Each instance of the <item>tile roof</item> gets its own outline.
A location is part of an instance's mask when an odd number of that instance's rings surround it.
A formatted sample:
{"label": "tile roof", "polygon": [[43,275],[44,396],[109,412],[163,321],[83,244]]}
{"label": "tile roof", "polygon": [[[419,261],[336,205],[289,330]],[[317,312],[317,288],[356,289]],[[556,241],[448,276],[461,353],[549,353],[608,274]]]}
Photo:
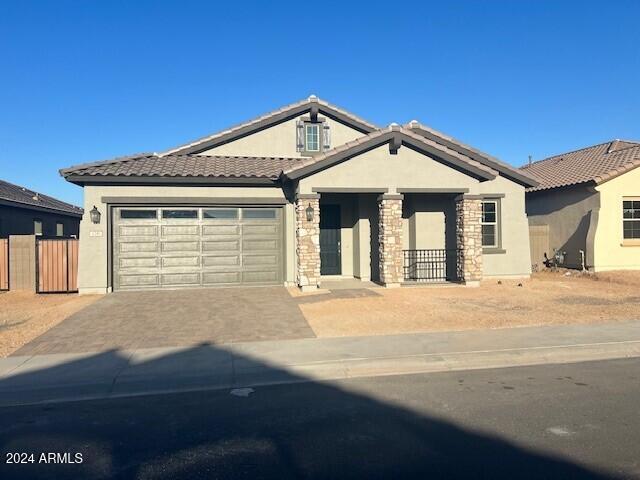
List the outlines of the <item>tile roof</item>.
{"label": "tile roof", "polygon": [[614,140],[604,143],[558,155],[523,166],[521,170],[537,178],[540,184],[527,190],[536,191],[591,182],[599,184],[616,177],[632,169],[640,166],[640,142]]}
{"label": "tile roof", "polygon": [[83,214],[83,209],[73,205],[23,187],[0,180],[0,201],[4,201],[19,204],[25,208],[31,206],[79,216]]}
{"label": "tile roof", "polygon": [[130,156],[117,158],[112,160],[74,166],[60,171],[61,175],[66,178],[73,176],[88,177],[112,176],[133,177],[199,177],[222,178],[260,178],[277,180],[283,170],[302,160],[294,158],[271,157],[221,156],[211,156],[195,154],[171,155],[159,155],[155,153],[143,153]]}

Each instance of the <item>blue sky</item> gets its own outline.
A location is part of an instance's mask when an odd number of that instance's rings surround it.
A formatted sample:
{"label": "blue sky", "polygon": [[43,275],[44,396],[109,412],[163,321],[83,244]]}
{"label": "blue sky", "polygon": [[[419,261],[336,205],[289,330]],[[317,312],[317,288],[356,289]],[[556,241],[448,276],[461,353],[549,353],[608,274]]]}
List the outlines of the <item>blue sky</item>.
{"label": "blue sky", "polygon": [[536,159],[615,138],[640,140],[640,29],[636,28],[640,12],[639,1],[543,1],[335,2],[307,2],[115,1],[61,0],[42,2],[4,0],[0,6],[0,177],[80,205],[81,189],[60,179],[58,168],[143,151],[158,151],[197,138],[314,94],[379,125],[416,119],[515,165],[522,165],[530,154]]}

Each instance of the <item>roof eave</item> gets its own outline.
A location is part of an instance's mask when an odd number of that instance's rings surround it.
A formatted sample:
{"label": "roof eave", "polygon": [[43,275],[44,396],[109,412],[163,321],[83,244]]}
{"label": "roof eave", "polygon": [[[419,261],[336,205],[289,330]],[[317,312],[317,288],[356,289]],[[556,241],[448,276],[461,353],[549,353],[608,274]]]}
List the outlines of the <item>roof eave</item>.
{"label": "roof eave", "polygon": [[436,131],[418,123],[418,126],[408,127],[412,130],[425,137],[442,144],[494,169],[501,173],[505,177],[526,187],[534,187],[538,185],[538,181],[514,167],[510,167],[492,156],[461,142],[458,140]]}
{"label": "roof eave", "polygon": [[4,198],[0,198],[0,205],[3,205],[18,208],[55,213],[60,215],[81,218],[83,214],[83,212],[80,208],[78,212],[73,212],[56,208],[37,205],[32,204]]}
{"label": "roof eave", "polygon": [[102,175],[72,175],[65,176],[65,180],[80,186],[105,184],[112,185],[129,185],[134,184],[157,185],[194,184],[203,185],[234,185],[238,186],[243,185],[277,185],[279,180],[265,177],[207,177],[185,176],[142,176]]}

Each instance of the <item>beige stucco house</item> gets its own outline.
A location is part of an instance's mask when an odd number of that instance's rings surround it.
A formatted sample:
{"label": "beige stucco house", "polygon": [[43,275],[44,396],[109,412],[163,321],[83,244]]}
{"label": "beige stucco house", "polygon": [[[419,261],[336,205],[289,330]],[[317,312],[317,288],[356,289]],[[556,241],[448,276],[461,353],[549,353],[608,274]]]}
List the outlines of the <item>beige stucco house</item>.
{"label": "beige stucco house", "polygon": [[[595,271],[640,269],[640,167],[640,142],[614,140],[552,157],[522,167],[522,171],[535,176],[540,181],[537,186],[529,188],[527,194],[527,212],[532,229],[546,232],[549,258],[556,250],[562,254],[564,266],[571,268],[584,268]],[[533,263],[542,263],[544,253],[540,250],[532,258]],[[532,244],[537,240],[532,237]]]}
{"label": "beige stucco house", "polygon": [[317,288],[325,278],[356,278],[394,287],[403,283],[453,281],[475,284],[484,277],[527,277],[530,273],[528,226],[525,211],[525,188],[537,185],[530,176],[460,142],[415,122],[381,128],[313,96],[229,129],[162,153],[142,154],[62,169],[61,174],[69,181],[84,187],[85,214],[81,226],[79,286],[81,293],[134,289],[248,285],[297,285],[305,290]]}

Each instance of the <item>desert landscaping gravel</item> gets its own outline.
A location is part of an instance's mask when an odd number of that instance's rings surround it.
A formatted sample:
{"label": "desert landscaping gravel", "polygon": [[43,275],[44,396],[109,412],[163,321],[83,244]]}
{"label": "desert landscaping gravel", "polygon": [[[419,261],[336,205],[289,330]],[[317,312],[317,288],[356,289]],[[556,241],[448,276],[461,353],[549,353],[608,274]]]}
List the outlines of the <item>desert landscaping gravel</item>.
{"label": "desert landscaping gravel", "polygon": [[640,272],[613,272],[594,275],[588,275],[573,271],[535,273],[529,280],[485,280],[478,289],[459,286],[437,286],[409,287],[393,289],[372,288],[367,295],[352,295],[340,290],[300,298],[300,308],[316,335],[320,337],[397,334],[417,332],[513,327],[524,326],[596,322],[637,319],[640,311]]}
{"label": "desert landscaping gravel", "polygon": [[71,315],[97,300],[100,295],[52,294],[38,295],[30,292],[13,291],[0,293],[0,357],[4,357],[61,322]]}

